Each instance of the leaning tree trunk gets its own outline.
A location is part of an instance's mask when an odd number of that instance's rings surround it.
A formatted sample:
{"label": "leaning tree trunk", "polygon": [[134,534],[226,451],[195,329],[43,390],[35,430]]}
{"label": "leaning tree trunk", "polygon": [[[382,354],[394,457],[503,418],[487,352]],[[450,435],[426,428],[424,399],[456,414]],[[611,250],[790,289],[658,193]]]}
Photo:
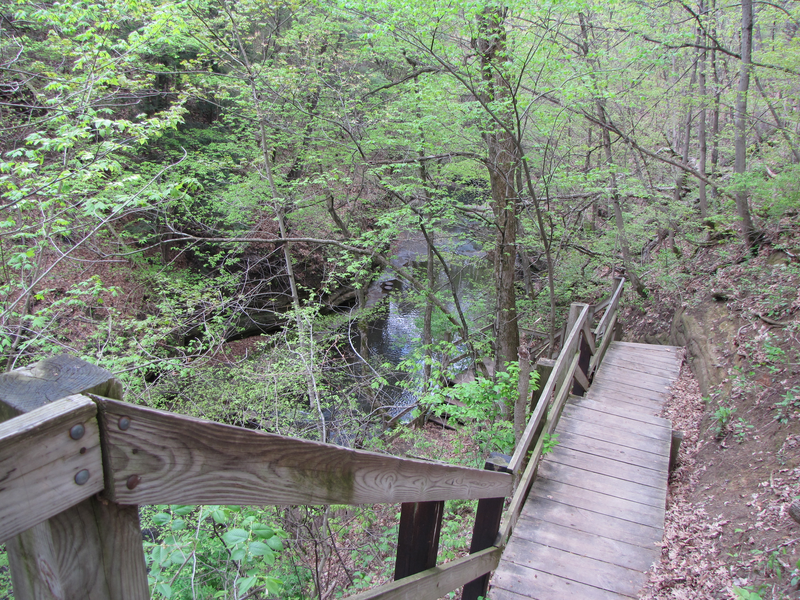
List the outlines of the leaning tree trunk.
{"label": "leaning tree trunk", "polygon": [[[700,58],[699,79],[699,93],[701,104],[698,138],[699,144],[699,161],[698,170],[704,177],[706,176],[707,154],[707,140],[706,121],[707,117],[706,102],[706,73],[707,51],[705,47],[707,42],[707,33],[703,30],[700,43],[702,47]],[[705,181],[699,181],[699,207],[701,218],[704,222],[708,215],[707,190]],[[705,15],[705,0],[700,0],[699,9],[701,15]]]}
{"label": "leaning tree trunk", "polygon": [[514,280],[515,276],[517,217],[518,202],[514,183],[514,173],[519,161],[518,149],[512,133],[513,129],[512,114],[508,108],[502,106],[502,102],[512,96],[507,81],[502,74],[503,65],[508,59],[507,55],[504,8],[488,7],[478,17],[478,37],[474,42],[480,56],[483,78],[481,94],[483,104],[492,108],[498,120],[487,119],[484,127],[483,138],[488,148],[487,165],[489,172],[492,197],[492,206],[496,228],[496,243],[494,263],[494,278],[497,300],[497,308],[495,325],[496,341],[495,372],[505,371],[506,363],[516,361],[519,343],[519,337]]}
{"label": "leaning tree trunk", "polygon": [[[735,108],[735,153],[734,174],[743,175],[746,171],[746,122],[747,99],[752,61],[753,13],[752,0],[742,0],[742,25],[740,75]],[[736,194],[736,202],[737,212],[740,219],[742,241],[749,247],[755,244],[755,234],[748,204],[748,193],[740,181],[740,189]]]}

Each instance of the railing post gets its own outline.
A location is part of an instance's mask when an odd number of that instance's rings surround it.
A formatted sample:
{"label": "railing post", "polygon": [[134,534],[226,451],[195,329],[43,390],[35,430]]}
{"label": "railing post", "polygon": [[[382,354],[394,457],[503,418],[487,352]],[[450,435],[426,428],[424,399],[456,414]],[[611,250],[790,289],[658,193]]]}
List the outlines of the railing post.
{"label": "railing post", "polygon": [[[480,499],[477,508],[470,549],[470,555],[490,547],[496,543],[502,516],[505,498]],[[485,597],[487,592],[491,573],[487,573],[465,585],[462,594],[462,600],[476,600],[481,596]],[[508,466],[511,456],[495,453],[491,453],[485,464],[484,469],[494,471],[510,473]]]}
{"label": "railing post", "polygon": [[[81,502],[20,534],[7,542],[7,548],[15,600],[85,600],[148,600],[149,593],[137,506],[121,506],[99,499],[95,496]],[[63,355],[41,361],[35,365],[0,375],[0,421],[7,420],[73,394],[90,393],[121,398],[122,386],[110,372],[73,357]],[[83,435],[68,430],[63,435]],[[77,474],[74,482],[80,486]]]}
{"label": "railing post", "polygon": [[[583,374],[590,377],[590,367],[592,355],[592,349],[588,339],[586,339],[586,331],[591,329],[587,325],[581,333],[581,337],[579,345],[579,358],[578,367]],[[588,391],[576,378],[572,390],[572,395],[582,396]],[[593,308],[590,306],[587,316],[587,323],[591,323],[593,318]],[[591,377],[588,381],[591,382]]]}
{"label": "railing post", "polygon": [[401,504],[401,514],[398,537],[395,573],[395,580],[410,576],[435,566],[437,557],[444,507],[444,501],[426,501],[428,502],[405,503]]}
{"label": "railing post", "polygon": [[537,361],[534,368],[534,372],[538,373],[538,385],[537,389],[533,390],[531,394],[530,409],[531,414],[534,411],[540,400],[545,383],[550,376],[555,365],[555,361],[551,359],[544,359],[544,358]]}

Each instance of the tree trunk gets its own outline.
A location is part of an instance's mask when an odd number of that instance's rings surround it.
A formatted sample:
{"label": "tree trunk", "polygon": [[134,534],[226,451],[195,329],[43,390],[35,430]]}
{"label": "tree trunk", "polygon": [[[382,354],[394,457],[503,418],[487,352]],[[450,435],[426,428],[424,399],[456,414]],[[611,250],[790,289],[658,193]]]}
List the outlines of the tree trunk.
{"label": "tree trunk", "polygon": [[[691,139],[692,107],[691,100],[697,76],[697,69],[698,61],[695,59],[687,92],[687,96],[690,100],[686,110],[685,120],[682,134],[681,145],[681,161],[683,165],[688,165],[689,151]],[[681,168],[676,179],[674,194],[674,199],[677,203],[683,199],[687,177],[687,172]],[[699,46],[702,37],[698,35],[696,38]]]}
{"label": "tree trunk", "polygon": [[[433,357],[432,350],[432,319],[434,306],[430,299],[427,299],[425,308],[422,338],[422,342],[425,349],[425,358],[423,370],[423,384],[425,389],[428,390],[430,386],[431,370],[431,365]],[[435,273],[433,268],[434,258],[433,233],[431,233],[431,238],[427,240],[427,283],[432,292],[435,288]]]}
{"label": "tree trunk", "polygon": [[514,280],[515,270],[518,197],[514,186],[514,173],[519,161],[518,149],[512,134],[512,115],[508,108],[501,106],[501,102],[509,98],[512,94],[502,73],[503,64],[508,60],[507,54],[504,9],[499,7],[487,7],[478,17],[478,38],[474,41],[480,57],[483,76],[482,101],[484,105],[492,107],[500,122],[487,119],[482,136],[487,146],[488,154],[487,159],[496,229],[496,244],[494,262],[494,278],[497,301],[495,328],[496,336],[496,348],[495,365],[496,372],[504,371],[506,363],[516,361],[519,341]]}
{"label": "tree trunk", "polygon": [[[706,66],[707,52],[705,48],[707,40],[707,35],[704,30],[701,36],[701,46],[703,47],[700,58],[699,79],[699,93],[701,102],[701,106],[698,135],[699,141],[699,161],[698,170],[704,177],[706,174],[707,152],[706,125],[707,114],[706,105]],[[707,193],[705,182],[701,180],[699,183],[699,206],[701,218],[704,221],[708,216]],[[699,11],[701,15],[705,15],[705,0],[701,0],[699,6]]]}
{"label": "tree trunk", "polygon": [[[712,180],[716,179],[718,166],[719,150],[719,121],[721,101],[721,86],[718,69],[716,47],[714,46],[711,51],[711,64],[713,77],[714,91],[714,102],[712,114],[711,131],[712,138],[711,167],[711,176]],[[711,32],[712,36],[716,37],[716,0],[711,0],[711,11],[712,15],[711,26]],[[712,187],[712,197],[716,198],[718,193],[716,187]]]}
{"label": "tree trunk", "polygon": [[[753,15],[752,0],[742,0],[742,15],[740,75],[735,108],[735,153],[734,174],[742,176],[746,173],[746,156],[747,100],[752,60]],[[748,204],[748,194],[745,188],[736,193],[736,206],[740,222],[742,240],[748,247],[755,244],[756,238]]]}

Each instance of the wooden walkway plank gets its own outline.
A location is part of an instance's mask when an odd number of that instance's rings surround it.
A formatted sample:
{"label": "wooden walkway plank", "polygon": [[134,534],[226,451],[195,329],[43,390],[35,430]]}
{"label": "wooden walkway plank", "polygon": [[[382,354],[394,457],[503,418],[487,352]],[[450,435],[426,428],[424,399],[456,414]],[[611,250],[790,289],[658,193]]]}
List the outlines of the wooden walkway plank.
{"label": "wooden walkway plank", "polygon": [[646,579],[646,570],[659,559],[664,520],[672,424],[658,416],[671,386],[680,373],[681,360],[677,348],[613,342],[585,397],[568,400],[555,431],[560,441],[538,466],[538,474],[493,579],[489,596],[495,600],[521,600],[525,598],[560,600],[567,598],[602,600],[634,598]]}
{"label": "wooden walkway plank", "polygon": [[521,566],[509,561],[502,561],[493,578],[493,588],[489,596],[494,600],[506,599],[511,600],[537,598],[550,598],[562,600],[571,598],[583,600],[619,600],[622,596],[616,593],[572,580],[551,575],[545,572]]}
{"label": "wooden walkway plank", "polygon": [[626,498],[621,498],[549,480],[541,479],[531,491],[531,496],[548,499],[611,516],[641,524],[660,528],[661,507],[638,503]]}
{"label": "wooden walkway plank", "polygon": [[606,405],[606,412],[610,412],[607,408],[612,407],[625,411],[643,413],[649,416],[655,415],[661,411],[662,402],[657,400],[645,400],[638,398],[631,397],[621,393],[615,393],[613,404],[606,401],[603,395],[591,390],[583,397],[586,399],[596,401]]}
{"label": "wooden walkway plank", "polygon": [[613,517],[597,512],[572,506],[552,500],[532,496],[523,508],[522,517],[529,516],[553,523],[565,525],[578,530],[606,537],[633,545],[649,548],[655,547],[654,536],[660,542],[663,528],[652,527]]}
{"label": "wooden walkway plank", "polygon": [[609,439],[621,437],[629,438],[644,437],[659,440],[670,440],[670,431],[660,427],[647,427],[639,421],[635,421],[636,429],[632,431],[626,428],[626,423],[631,423],[631,421],[618,416],[588,409],[576,410],[566,406],[562,416],[571,421],[582,421],[592,423],[599,427],[609,428],[606,432],[600,432],[601,434],[605,433]]}
{"label": "wooden walkway plank", "polygon": [[614,360],[618,359],[643,364],[655,366],[662,366],[668,368],[673,368],[680,365],[682,361],[677,355],[669,355],[626,350],[620,347],[614,347],[606,355],[609,360]]}
{"label": "wooden walkway plank", "polygon": [[621,368],[617,368],[608,371],[605,375],[604,379],[619,385],[647,390],[658,393],[662,393],[667,391],[672,382],[672,379],[663,378],[641,373],[633,373]]}
{"label": "wooden walkway plank", "polygon": [[649,549],[578,530],[562,525],[527,517],[520,520],[517,526],[520,538],[541,544],[547,545],[577,554],[581,554],[631,569],[646,570],[660,558],[660,549],[656,547]]}
{"label": "wooden walkway plank", "polygon": [[667,420],[653,415],[651,411],[636,404],[624,403],[624,406],[614,403],[605,402],[584,396],[575,398],[570,404],[575,408],[585,407],[589,409],[618,416],[625,417],[651,425],[671,429],[671,423]]}
{"label": "wooden walkway plank", "polygon": [[516,544],[510,545],[504,553],[508,560],[522,567],[533,568],[545,573],[573,580],[586,585],[628,596],[635,596],[643,581],[643,573],[607,562],[540,544],[526,540],[519,540]]}
{"label": "wooden walkway plank", "polygon": [[655,364],[642,361],[633,361],[624,359],[619,355],[605,357],[601,366],[621,368],[637,373],[649,373],[660,377],[673,378],[679,373],[680,365],[676,364],[674,366],[670,363],[661,363]]}
{"label": "wooden walkway plank", "polygon": [[654,422],[648,422],[648,415],[641,416],[637,413],[625,409],[617,410],[607,402],[604,410],[602,401],[591,400],[583,404],[571,403],[567,405],[562,413],[579,420],[595,419],[599,422],[628,431],[631,425],[638,429],[631,434],[642,435],[659,439],[670,437],[671,426],[668,421]]}
{"label": "wooden walkway plank", "polygon": [[644,436],[636,434],[632,435],[627,431],[607,427],[603,429],[595,426],[590,420],[583,420],[573,419],[567,416],[562,418],[557,433],[568,432],[583,436],[587,438],[610,442],[626,447],[645,451],[657,454],[668,452],[670,444],[669,440]]}
{"label": "wooden walkway plank", "polygon": [[638,400],[644,403],[654,403],[660,407],[668,395],[668,391],[655,391],[643,389],[623,382],[607,381],[597,382],[592,385],[593,398],[600,396],[614,400],[611,396],[620,395],[631,400]]}
{"label": "wooden walkway plank", "polygon": [[557,447],[548,458],[551,462],[565,466],[569,466],[617,478],[622,480],[660,490],[666,485],[667,477],[666,471],[645,468],[598,456],[561,447]]}
{"label": "wooden walkway plank", "polygon": [[539,467],[539,475],[563,483],[606,495],[629,499],[639,503],[660,507],[665,504],[666,491],[661,495],[653,488],[638,485],[612,476],[576,468],[562,468],[565,466],[548,461],[543,461]]}
{"label": "wooden walkway plank", "polygon": [[636,368],[630,368],[631,372],[649,372],[648,369],[652,369],[655,371],[678,372],[680,369],[681,362],[672,358],[664,358],[656,356],[645,356],[631,357],[624,354],[615,353],[606,356],[598,370],[604,368],[608,370],[618,367],[626,367],[631,364]]}
{"label": "wooden walkway plank", "polygon": [[[558,443],[559,447],[583,451],[594,455],[648,468],[653,468],[655,457],[659,456],[657,453],[626,447],[603,440],[594,439],[581,436],[566,431],[559,434]],[[666,470],[668,464],[658,467],[662,470]]]}

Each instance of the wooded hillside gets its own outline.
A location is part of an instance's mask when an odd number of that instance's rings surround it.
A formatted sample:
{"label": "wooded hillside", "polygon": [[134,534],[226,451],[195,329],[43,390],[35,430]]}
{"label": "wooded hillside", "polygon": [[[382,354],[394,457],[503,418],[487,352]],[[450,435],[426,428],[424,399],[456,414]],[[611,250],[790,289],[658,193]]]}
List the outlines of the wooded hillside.
{"label": "wooded hillside", "polygon": [[[594,302],[608,293],[616,276],[629,280],[628,315],[681,307],[694,293],[736,297],[717,274],[733,264],[761,269],[772,251],[781,251],[790,282],[798,271],[796,233],[800,200],[800,7],[794,2],[575,1],[442,3],[426,0],[398,5],[380,0],[267,3],[254,0],[122,0],[40,3],[17,0],[0,8],[0,364],[8,371],[60,352],[78,355],[115,373],[126,384],[126,400],[269,431],[364,446],[396,420],[385,391],[396,384],[395,369],[369,349],[366,328],[387,309],[368,294],[371,287],[401,285],[421,314],[420,335],[400,370],[420,372],[413,402],[450,384],[467,361],[479,375],[473,397],[501,396],[501,413],[510,424],[535,358],[548,355],[574,301]],[[791,348],[798,307],[788,287],[770,294],[780,300],[757,313],[765,323],[791,324],[783,348]],[[455,265],[488,268],[494,285],[477,301],[463,302]],[[398,249],[405,238],[419,239],[425,256],[406,259]],[[698,280],[697,262],[718,249],[718,264]],[[514,442],[513,426],[486,433]]]}

